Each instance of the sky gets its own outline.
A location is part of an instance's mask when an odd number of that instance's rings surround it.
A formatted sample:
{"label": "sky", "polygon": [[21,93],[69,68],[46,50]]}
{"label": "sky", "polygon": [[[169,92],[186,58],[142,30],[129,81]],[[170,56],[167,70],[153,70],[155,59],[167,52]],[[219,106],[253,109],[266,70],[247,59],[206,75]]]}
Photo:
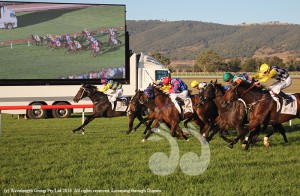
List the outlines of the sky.
{"label": "sky", "polygon": [[186,20],[207,22],[232,25],[244,23],[249,24],[273,21],[285,22],[293,24],[300,24],[300,11],[299,13],[300,4],[300,0],[221,0],[122,0],[47,0],[18,0],[25,2],[49,2],[72,3],[82,3],[105,4],[119,4],[126,5],[126,20],[160,20],[175,21]]}

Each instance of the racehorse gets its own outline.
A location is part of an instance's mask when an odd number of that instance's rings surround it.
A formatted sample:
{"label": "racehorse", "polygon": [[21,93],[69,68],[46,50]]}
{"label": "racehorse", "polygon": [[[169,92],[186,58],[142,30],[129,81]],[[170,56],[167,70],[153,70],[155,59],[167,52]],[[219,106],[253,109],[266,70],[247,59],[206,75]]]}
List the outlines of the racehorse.
{"label": "racehorse", "polygon": [[205,89],[200,92],[200,100],[202,104],[206,104],[211,103],[211,112],[217,113],[217,117],[211,119],[212,120],[211,125],[205,128],[209,129],[204,131],[208,133],[212,128],[213,132],[210,135],[206,134],[206,140],[209,142],[216,133],[219,132],[219,136],[224,140],[229,143],[232,141],[222,134],[222,133],[229,128],[234,128],[239,134],[243,132],[245,127],[244,126],[246,122],[246,114],[245,105],[240,101],[236,101],[225,107],[221,107],[220,100],[225,92],[224,87],[216,81],[209,83]]}
{"label": "racehorse", "polygon": [[77,131],[82,130],[82,134],[84,134],[84,127],[88,124],[94,119],[98,117],[114,117],[126,115],[127,111],[117,111],[113,112],[112,105],[108,98],[108,95],[102,92],[98,91],[97,87],[93,85],[89,84],[84,84],[79,90],[75,96],[73,100],[76,103],[80,101],[82,99],[86,97],[89,97],[93,103],[93,113],[85,119],[84,123],[80,126],[72,131],[74,133]]}
{"label": "racehorse", "polygon": [[34,42],[36,46],[42,45],[44,40],[44,38],[35,34],[33,35],[31,35],[32,42]]}
{"label": "racehorse", "polygon": [[117,45],[123,43],[118,39],[117,34],[117,32],[113,29],[108,29],[107,33],[108,35],[108,42],[111,47],[113,47]]}
{"label": "racehorse", "polygon": [[[128,114],[128,118],[129,128],[127,132],[127,134],[130,134],[132,130],[134,130],[138,129],[141,124],[144,124],[145,126],[149,125],[146,123],[146,120],[144,120],[142,115],[143,111],[143,106],[144,105],[140,104],[139,99],[140,95],[144,92],[142,91],[136,90],[136,94],[132,97],[129,103]],[[135,118],[139,118],[137,119],[141,122],[133,128],[133,123]]]}
{"label": "racehorse", "polygon": [[[179,137],[183,136],[185,140],[188,140],[187,135],[187,134],[182,132],[181,128],[179,126],[180,120],[181,122],[180,115],[174,104],[169,96],[162,91],[155,87],[156,86],[149,85],[145,91],[145,92],[140,98],[140,103],[145,105],[150,104],[155,104],[156,107],[155,116],[156,121],[152,127],[157,128],[159,124],[157,123],[160,122],[165,122],[170,128],[170,134],[174,137]],[[148,136],[149,137],[152,132],[151,130],[150,133],[145,136],[144,140],[146,140]],[[191,114],[185,114],[185,118],[190,116],[194,114],[193,113]],[[177,130],[178,134],[176,132]]]}
{"label": "racehorse", "polygon": [[[246,102],[249,108],[250,112],[250,117],[249,124],[247,129],[250,133],[249,134],[249,139],[250,141],[254,135],[258,134],[261,125],[265,124],[266,125],[268,124],[273,126],[274,129],[279,131],[282,135],[286,143],[287,139],[285,134],[285,130],[281,124],[282,123],[294,118],[300,118],[300,93],[293,94],[296,98],[297,106],[297,110],[296,115],[282,114],[277,112],[277,104],[275,100],[271,96],[269,92],[266,93],[262,91],[262,88],[258,88],[250,84],[247,85],[235,85],[228,89],[223,97],[221,101],[223,105],[227,105],[226,104],[236,100],[240,97]],[[265,146],[269,145],[268,139],[275,131],[271,131],[264,139]],[[249,141],[246,144],[245,149],[249,149]],[[231,145],[233,146],[237,141],[232,141]]]}

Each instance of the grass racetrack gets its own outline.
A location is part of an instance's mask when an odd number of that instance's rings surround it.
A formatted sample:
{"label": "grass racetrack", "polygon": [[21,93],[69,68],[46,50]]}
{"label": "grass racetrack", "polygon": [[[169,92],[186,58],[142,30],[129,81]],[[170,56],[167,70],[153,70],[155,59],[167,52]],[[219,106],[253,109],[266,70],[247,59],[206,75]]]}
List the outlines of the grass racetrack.
{"label": "grass racetrack", "polygon": [[[80,125],[81,119],[78,115],[68,119],[27,120],[23,119],[18,120],[16,116],[2,115],[2,129],[0,137],[0,195],[7,193],[14,195],[20,195],[22,191],[35,193],[42,192],[69,195],[94,191],[115,194],[122,190],[127,193],[140,192],[153,192],[158,191],[160,195],[299,195],[300,175],[300,137],[299,126],[300,120],[293,120],[292,126],[283,124],[287,131],[288,143],[284,143],[280,134],[276,133],[270,139],[270,148],[263,147],[262,142],[252,145],[248,151],[243,150],[239,142],[233,149],[227,149],[225,142],[216,136],[209,145],[210,151],[210,160],[208,168],[204,173],[194,176],[187,175],[183,172],[178,164],[174,172],[164,176],[154,174],[149,167],[149,159],[155,152],[163,152],[170,156],[170,145],[167,139],[162,137],[159,141],[149,141],[141,144],[143,126],[136,132],[126,136],[127,124],[127,117],[120,117],[112,119],[96,119],[87,126],[85,135],[71,133],[70,131]],[[193,152],[200,156],[201,152],[201,145],[197,139],[190,135],[190,141],[186,142],[182,139],[176,139],[181,157],[188,152]],[[229,137],[233,137],[236,132],[232,130]]]}

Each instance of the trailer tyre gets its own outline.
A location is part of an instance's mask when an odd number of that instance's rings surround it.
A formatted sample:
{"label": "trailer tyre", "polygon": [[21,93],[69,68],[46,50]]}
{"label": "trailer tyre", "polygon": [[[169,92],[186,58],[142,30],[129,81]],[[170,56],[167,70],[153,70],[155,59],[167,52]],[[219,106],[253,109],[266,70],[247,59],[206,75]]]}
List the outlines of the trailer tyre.
{"label": "trailer tyre", "polygon": [[[69,118],[71,115],[72,111],[71,109],[63,108],[58,108],[56,109],[52,109],[52,116],[55,118]],[[67,103],[61,102],[56,103],[58,104],[54,104],[57,105],[67,105]]]}
{"label": "trailer tyre", "polygon": [[[42,119],[46,118],[47,114],[47,111],[44,109],[33,109],[31,110],[27,110],[27,114],[28,118],[33,119]],[[42,105],[44,104],[38,103],[34,103],[31,105]]]}

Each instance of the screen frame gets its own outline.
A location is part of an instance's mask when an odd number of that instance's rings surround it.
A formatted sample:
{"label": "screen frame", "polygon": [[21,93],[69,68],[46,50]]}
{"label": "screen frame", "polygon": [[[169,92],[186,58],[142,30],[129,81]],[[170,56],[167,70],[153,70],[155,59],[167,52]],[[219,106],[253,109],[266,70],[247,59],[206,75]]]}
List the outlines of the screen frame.
{"label": "screen frame", "polygon": [[[93,84],[101,84],[100,80],[99,78],[95,79],[1,79],[0,77],[0,86],[27,86],[50,85],[72,85]],[[124,6],[125,10],[124,10],[125,40],[125,55],[124,53],[125,59],[124,58],[125,65],[125,78],[120,79],[118,78],[114,78],[113,80],[117,81],[123,84],[130,84],[130,60],[131,52],[129,48],[129,34],[127,30],[126,17],[126,5],[124,4],[115,4],[81,3],[76,3],[48,2],[38,2],[28,1],[24,2],[20,1],[1,1],[1,3],[8,4],[15,4],[13,3],[20,4],[24,3],[29,4],[33,3],[54,4],[66,4],[75,5],[73,4],[80,5],[88,5],[111,6]],[[10,31],[12,30],[8,30],[6,31]]]}

